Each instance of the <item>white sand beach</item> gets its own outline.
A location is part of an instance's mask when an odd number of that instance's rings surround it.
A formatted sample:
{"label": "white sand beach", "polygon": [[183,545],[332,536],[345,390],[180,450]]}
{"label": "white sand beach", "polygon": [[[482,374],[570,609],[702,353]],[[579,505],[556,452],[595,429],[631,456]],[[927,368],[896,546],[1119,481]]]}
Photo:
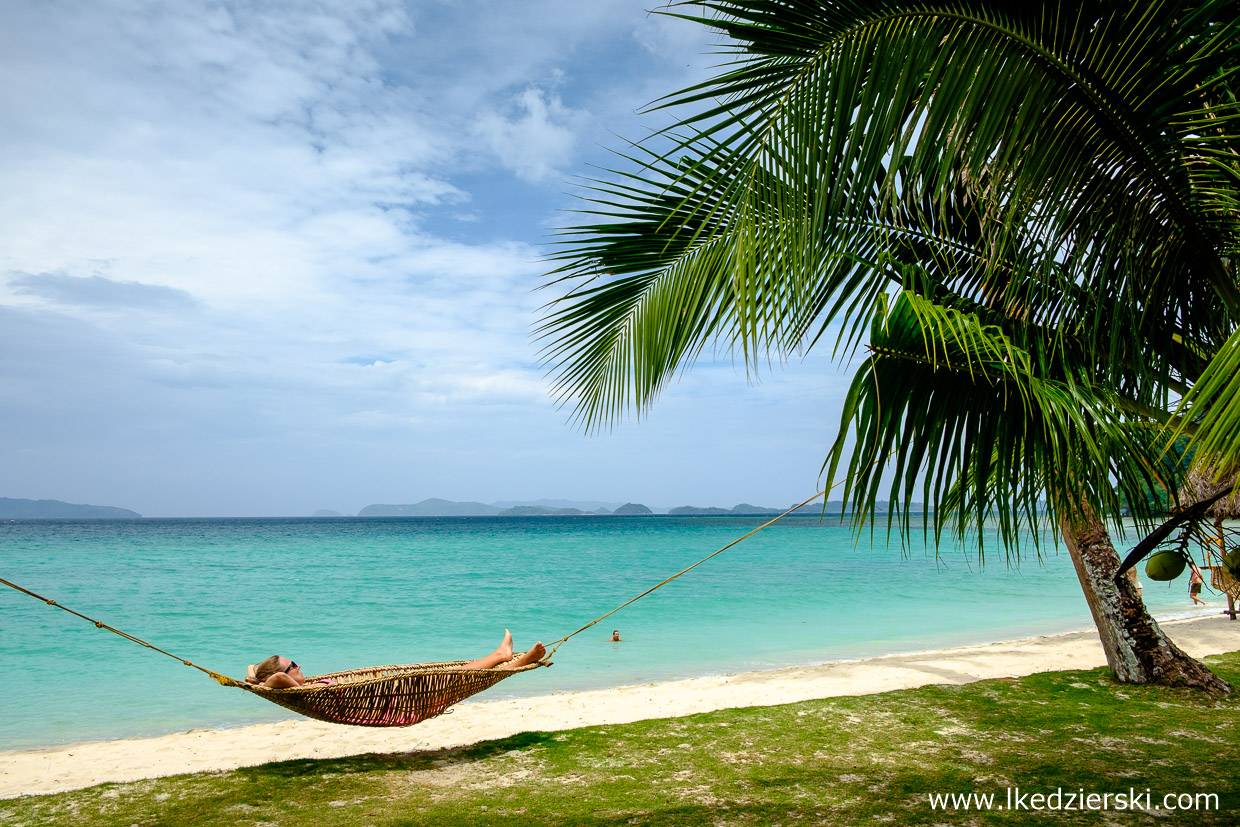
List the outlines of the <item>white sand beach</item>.
{"label": "white sand beach", "polygon": [[[225,770],[283,760],[340,757],[368,753],[393,753],[451,748],[529,731],[555,731],[580,727],[686,715],[727,708],[783,704],[820,698],[877,693],[932,684],[963,684],[982,679],[1027,675],[1045,671],[1092,668],[1106,664],[1096,633],[1089,631],[850,661],[509,700],[469,702],[457,707],[453,712],[409,728],[375,729],[333,725],[302,719],[223,730],[194,730],[157,737],[81,743],[45,748],[0,752],[0,798],[59,792],[110,782],[123,782],[177,774]],[[1196,658],[1240,649],[1240,622],[1217,616],[1162,622],[1171,639]]]}

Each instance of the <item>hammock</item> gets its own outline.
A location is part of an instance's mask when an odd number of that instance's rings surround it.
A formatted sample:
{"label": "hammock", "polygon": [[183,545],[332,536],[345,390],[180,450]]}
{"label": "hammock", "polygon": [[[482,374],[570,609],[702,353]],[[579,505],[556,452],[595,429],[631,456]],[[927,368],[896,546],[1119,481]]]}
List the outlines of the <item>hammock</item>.
{"label": "hammock", "polygon": [[654,586],[618,607],[554,642],[543,659],[520,667],[505,669],[465,669],[463,661],[370,667],[309,677],[304,685],[287,688],[270,688],[237,680],[210,670],[3,579],[0,583],[61,609],[131,641],[173,658],[210,676],[223,686],[236,687],[307,717],[332,723],[379,727],[408,726],[441,714],[451,706],[513,675],[552,665],[550,658],[564,642],[779,520],[786,515],[824,495],[822,491]]}
{"label": "hammock", "polygon": [[233,685],[307,717],[332,723],[379,727],[409,726],[443,713],[448,708],[512,675],[550,665],[550,662],[541,661],[510,669],[463,669],[464,661],[371,667],[310,677],[302,687],[272,688],[226,679]]}
{"label": "hammock", "polygon": [[1229,598],[1229,607],[1234,608],[1235,604],[1240,601],[1240,581],[1231,574],[1223,564],[1223,554],[1211,548],[1209,555],[1212,588],[1222,593]]}

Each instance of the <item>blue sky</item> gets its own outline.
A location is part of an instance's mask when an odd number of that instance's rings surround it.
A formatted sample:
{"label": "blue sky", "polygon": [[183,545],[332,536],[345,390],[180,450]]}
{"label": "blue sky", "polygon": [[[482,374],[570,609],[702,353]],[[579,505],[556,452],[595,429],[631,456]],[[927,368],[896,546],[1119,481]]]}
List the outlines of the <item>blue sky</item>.
{"label": "blue sky", "polygon": [[352,514],[369,503],[407,503],[430,497],[484,501],[556,498],[675,505],[789,504],[813,494],[846,384],[824,351],[750,377],[725,351],[706,358],[669,387],[647,418],[587,436],[552,401],[531,330],[549,293],[538,291],[552,234],[572,220],[575,181],[668,116],[640,111],[648,102],[704,76],[716,61],[706,29],[645,11],[653,4],[628,0],[237,2],[117,0],[11,0],[0,7],[1,96],[0,209],[0,496],[117,505],[151,516],[297,516],[325,508]]}

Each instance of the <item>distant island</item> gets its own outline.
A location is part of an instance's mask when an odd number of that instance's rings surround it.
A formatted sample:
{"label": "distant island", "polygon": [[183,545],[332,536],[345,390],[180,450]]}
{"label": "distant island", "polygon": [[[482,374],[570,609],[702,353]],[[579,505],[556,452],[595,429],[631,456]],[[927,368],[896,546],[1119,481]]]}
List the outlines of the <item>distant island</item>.
{"label": "distant island", "polygon": [[572,516],[592,515],[595,513],[573,508],[549,508],[541,506],[527,505],[519,505],[499,511],[498,516]]}
{"label": "distant island", "polygon": [[[685,505],[663,510],[655,510],[642,503],[630,502],[623,503],[588,500],[547,499],[485,503],[474,501],[454,501],[438,498],[429,498],[413,504],[371,504],[360,510],[356,517],[464,517],[623,516],[654,516],[658,515],[704,517],[771,516],[783,513],[786,509],[740,503],[731,508]],[[0,520],[63,519],[140,519],[143,515],[131,510],[117,507],[70,503],[51,499],[37,500],[0,497]],[[827,502],[825,516],[837,518],[851,513],[851,507],[840,500]],[[819,501],[795,509],[794,515],[824,516],[823,502]],[[323,508],[308,515],[314,518],[336,518],[349,516],[339,511]],[[889,510],[888,502],[880,501],[875,504],[875,514],[887,516]],[[922,503],[911,503],[911,514],[921,515]]]}
{"label": "distant island", "polygon": [[[531,502],[500,502],[489,504],[471,501],[459,502],[436,498],[432,498],[411,504],[372,504],[358,512],[358,517],[462,517],[495,516],[511,517],[604,515],[614,513],[601,503],[595,508],[585,508],[596,503],[577,503],[561,500],[542,500]],[[644,506],[634,506],[645,511],[631,513],[653,513]]]}
{"label": "distant island", "polygon": [[[625,515],[647,515],[655,513],[645,505],[630,503],[619,505],[592,501],[545,500],[519,502],[498,502],[490,504],[473,501],[458,502],[439,498],[431,498],[412,504],[371,504],[357,512],[357,517],[477,517],[488,516],[511,517]],[[59,519],[140,519],[143,515],[134,511],[118,507],[68,503],[57,500],[37,500],[10,498],[0,498],[0,520]],[[321,508],[308,515],[313,518],[342,518],[348,515],[336,510]]]}
{"label": "distant island", "polygon": [[126,509],[117,507],[67,503],[56,500],[37,500],[6,498],[0,497],[0,519],[12,520],[17,519],[134,519],[141,518],[142,514]]}
{"label": "distant island", "polygon": [[[774,516],[782,513],[788,508],[777,508],[741,503],[729,508],[685,505],[658,512],[641,503],[630,502],[619,505],[601,503],[593,501],[550,500],[497,502],[489,504],[472,501],[461,502],[432,498],[412,504],[373,504],[362,509],[357,516],[362,517],[468,517],[491,516],[514,517],[565,516],[652,516],[662,513],[672,516]],[[851,513],[851,508],[838,499],[827,503],[825,516],[837,518]],[[796,509],[794,515],[824,516],[823,502],[819,501]],[[888,514],[888,504],[884,501],[875,504],[875,514]],[[921,503],[913,503],[910,510],[916,514],[921,512]],[[319,512],[314,516],[334,516],[333,512]]]}
{"label": "distant island", "polygon": [[711,516],[772,515],[781,513],[780,509],[761,507],[744,503],[736,505],[731,509],[715,507],[680,506],[669,510],[669,515],[688,516]]}
{"label": "distant island", "polygon": [[575,500],[542,498],[534,500],[500,501],[491,502],[491,506],[501,509],[529,506],[551,510],[568,509],[578,510],[590,514],[610,514],[621,503],[596,500]]}
{"label": "distant island", "polygon": [[399,505],[383,504],[370,505],[362,509],[357,516],[362,517],[400,517],[423,516],[497,516],[502,509],[478,502],[456,502],[435,498],[430,498],[414,504]]}
{"label": "distant island", "polygon": [[648,507],[642,504],[629,502],[623,505],[614,510],[613,514],[622,516],[627,515],[649,515],[654,513]]}

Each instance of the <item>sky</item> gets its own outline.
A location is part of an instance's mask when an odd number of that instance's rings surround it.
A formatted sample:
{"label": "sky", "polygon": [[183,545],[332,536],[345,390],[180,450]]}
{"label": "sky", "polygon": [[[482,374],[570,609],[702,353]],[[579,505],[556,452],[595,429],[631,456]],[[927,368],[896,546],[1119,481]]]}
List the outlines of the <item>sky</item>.
{"label": "sky", "polygon": [[838,426],[846,369],[818,351],[750,374],[725,348],[706,355],[668,387],[646,417],[587,434],[555,402],[534,335],[556,230],[573,223],[583,179],[619,162],[612,153],[666,123],[669,115],[646,110],[651,101],[710,75],[717,36],[699,25],[647,12],[652,0],[354,0],[342,2],[103,0],[6,0],[0,14],[0,487],[0,496],[120,506],[150,517],[303,516],[325,508],[351,515],[371,503],[413,503],[430,497],[488,502],[552,498],[674,506],[790,505],[817,492],[821,464]]}

